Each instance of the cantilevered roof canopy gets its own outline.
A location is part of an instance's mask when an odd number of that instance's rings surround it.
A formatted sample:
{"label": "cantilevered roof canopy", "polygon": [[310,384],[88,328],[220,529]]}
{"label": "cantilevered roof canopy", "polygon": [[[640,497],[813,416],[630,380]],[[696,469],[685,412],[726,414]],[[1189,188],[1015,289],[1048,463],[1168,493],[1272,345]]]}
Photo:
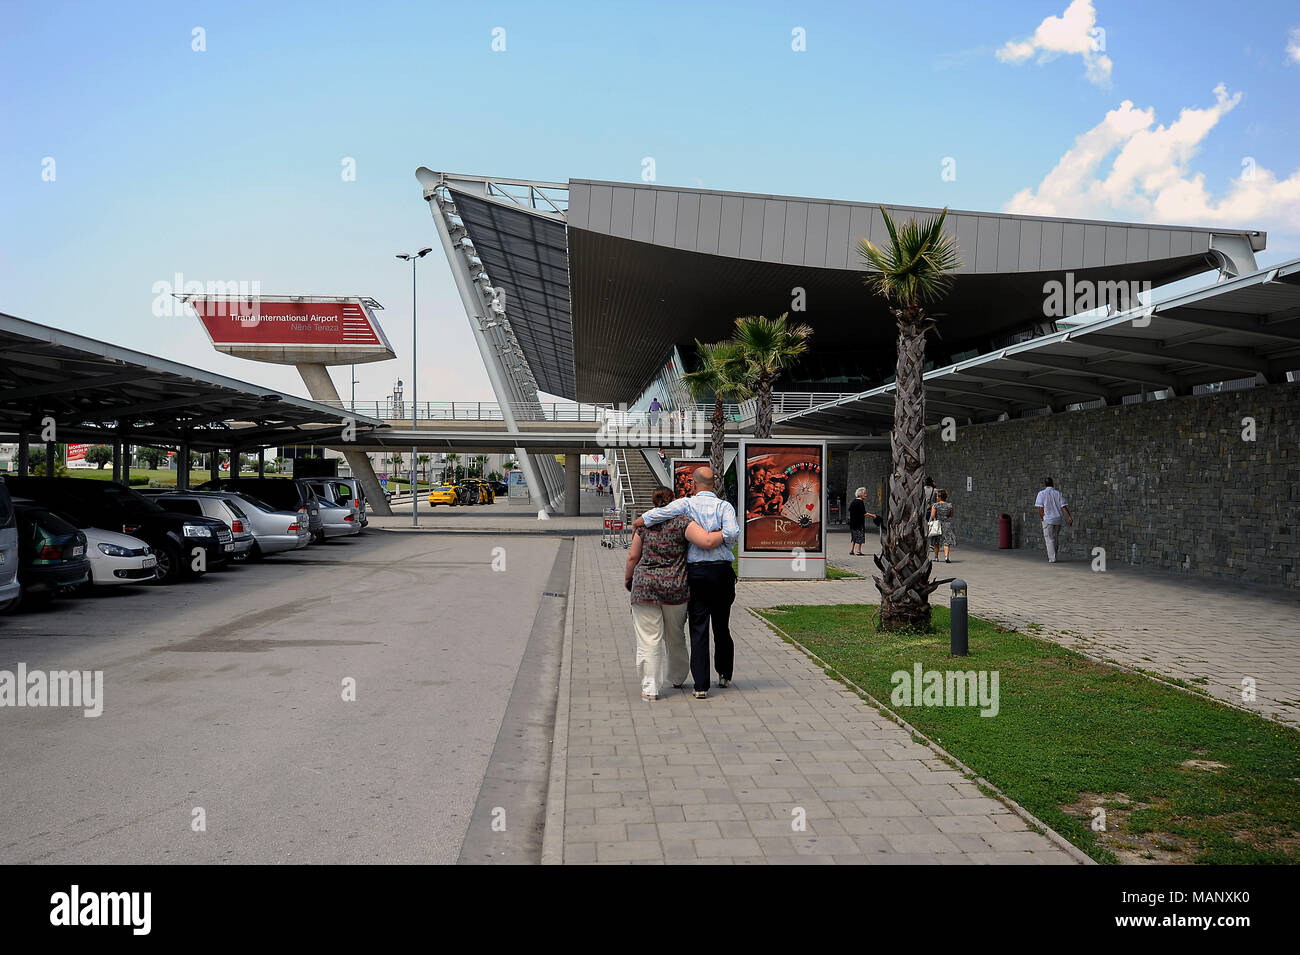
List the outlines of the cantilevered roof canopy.
{"label": "cantilevered roof canopy", "polygon": [[[1270,383],[1284,382],[1288,372],[1300,371],[1300,259],[1183,294],[1146,309],[1135,309],[926,373],[927,423],[934,424],[949,416],[964,421],[1065,410],[1068,405],[1102,401],[1117,405],[1127,396],[1171,389],[1175,395],[1190,394],[1195,386],[1256,376]],[[892,427],[895,386],[891,383],[780,418],[783,425],[856,433]]]}
{"label": "cantilevered roof canopy", "polygon": [[[505,316],[542,391],[581,401],[631,401],[678,347],[689,353],[695,341],[727,338],[738,315],[786,313],[799,296],[805,308],[791,316],[814,327],[812,349],[781,387],[842,392],[887,378],[893,371],[895,328],[882,300],[867,292],[857,242],[886,240],[883,214],[876,204],[570,179],[567,210],[546,209],[458,188],[449,173],[448,189],[492,284],[505,292]],[[1253,269],[1252,252],[1264,248],[1265,236],[1259,232],[950,211],[948,222],[963,257],[953,291],[943,303],[943,337],[930,350],[939,362],[996,349],[1054,330],[1051,317],[1044,314],[1044,283],[1071,273],[1075,281],[1165,284],[1218,267],[1232,273]],[[940,209],[885,205],[895,220],[937,214]]]}
{"label": "cantilevered roof canopy", "polygon": [[387,427],[381,420],[354,415],[321,404],[0,313],[0,433],[39,435],[44,417],[54,418],[60,443],[70,440],[109,443],[117,439],[139,444],[177,445],[186,439],[193,449],[255,448],[293,444],[339,442],[350,420],[362,431]]}

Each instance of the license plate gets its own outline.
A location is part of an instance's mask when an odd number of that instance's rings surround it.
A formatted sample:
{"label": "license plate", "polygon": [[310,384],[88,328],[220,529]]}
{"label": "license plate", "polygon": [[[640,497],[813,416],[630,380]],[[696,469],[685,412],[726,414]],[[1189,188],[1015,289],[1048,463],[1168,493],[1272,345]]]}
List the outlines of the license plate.
{"label": "license plate", "polygon": [[233,552],[236,546],[232,543],[224,545],[223,550],[227,552]]}
{"label": "license plate", "polygon": [[84,547],[80,546],[74,546],[72,550],[72,556],[77,557],[84,555]]}
{"label": "license plate", "polygon": [[142,560],[141,569],[147,569],[156,567],[156,558],[152,557],[147,557]]}

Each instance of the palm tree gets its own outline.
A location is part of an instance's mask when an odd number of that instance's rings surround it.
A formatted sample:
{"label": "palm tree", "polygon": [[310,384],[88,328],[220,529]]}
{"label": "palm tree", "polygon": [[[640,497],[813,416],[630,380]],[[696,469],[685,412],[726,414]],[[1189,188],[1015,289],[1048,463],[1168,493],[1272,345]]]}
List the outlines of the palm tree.
{"label": "palm tree", "polygon": [[735,331],[731,340],[739,348],[744,367],[743,375],[757,399],[755,436],[759,438],[771,438],[773,412],[772,405],[772,389],[780,374],[807,350],[812,329],[804,323],[789,327],[786,313],[773,320],[760,316],[749,316],[737,319]]}
{"label": "palm tree", "polygon": [[881,556],[874,559],[881,575],[873,578],[881,595],[881,629],[928,629],[931,617],[929,597],[940,582],[930,582],[931,563],[923,526],[925,443],[925,335],[937,326],[925,307],[942,299],[953,285],[953,271],[961,264],[955,239],[943,231],[947,210],[920,224],[913,218],[898,228],[882,206],[889,242],[881,249],[865,239],[859,241],[859,253],[868,265],[867,287],[884,298],[898,326],[891,474],[888,493],[888,520]]}
{"label": "palm tree", "polygon": [[422,481],[427,479],[428,466],[431,459],[430,455],[426,454],[420,454],[417,459],[420,466],[420,478]]}
{"label": "palm tree", "polygon": [[710,465],[721,486],[724,457],[725,421],[723,414],[724,402],[745,400],[753,395],[743,378],[743,356],[738,345],[732,341],[707,345],[697,340],[697,347],[700,364],[699,370],[683,374],[683,382],[696,402],[702,402],[712,395],[714,403],[710,452]]}
{"label": "palm tree", "polygon": [[489,459],[486,454],[478,454],[473,457],[473,461],[477,472],[477,476],[482,477]]}
{"label": "palm tree", "polygon": [[456,453],[447,453],[445,457],[446,464],[450,466],[452,478],[453,482],[456,478],[457,463],[460,461],[460,455]]}

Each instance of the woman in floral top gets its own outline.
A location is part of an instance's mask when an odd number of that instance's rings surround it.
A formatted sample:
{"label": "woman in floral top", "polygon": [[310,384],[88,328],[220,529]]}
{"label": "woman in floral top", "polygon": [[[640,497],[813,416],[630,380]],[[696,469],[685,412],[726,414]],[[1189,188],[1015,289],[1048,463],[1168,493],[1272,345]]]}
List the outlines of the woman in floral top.
{"label": "woman in floral top", "polygon": [[[639,528],[632,541],[625,570],[625,585],[631,593],[631,607],[637,643],[636,660],[644,701],[658,700],[661,683],[670,681],[675,689],[681,687],[690,670],[685,631],[689,590],[687,581],[686,556],[688,542],[709,550],[723,543],[723,531],[707,532],[687,516],[679,516],[654,526]],[[671,503],[674,497],[668,488],[660,486],[653,493],[653,506],[660,507]]]}

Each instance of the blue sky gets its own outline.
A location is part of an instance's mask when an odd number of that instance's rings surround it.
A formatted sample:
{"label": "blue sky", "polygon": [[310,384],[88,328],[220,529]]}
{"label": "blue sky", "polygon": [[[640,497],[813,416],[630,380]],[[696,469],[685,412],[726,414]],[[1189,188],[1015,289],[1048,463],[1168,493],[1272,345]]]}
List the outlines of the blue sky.
{"label": "blue sky", "polygon": [[[392,254],[438,242],[413,172],[418,167],[523,178],[640,180],[643,157],[654,157],[658,183],[832,198],[1268,229],[1269,247],[1260,264],[1300,255],[1300,4],[1276,1],[1253,4],[1247,16],[1211,2],[960,2],[868,3],[447,4],[8,4],[0,46],[0,222],[0,311],[302,394],[296,371],[217,355],[194,318],[154,318],[154,284],[174,278],[259,281],[264,292],[373,295],[399,359],[358,368],[358,398],[381,398],[397,377],[410,378],[410,269]],[[420,398],[492,399],[446,264],[438,251],[419,266]],[[1082,24],[1097,30],[1090,53],[1069,50]],[[1111,152],[1094,168],[1081,158],[1101,141]],[[356,181],[340,177],[345,156],[356,159]],[[505,28],[505,52],[490,49],[495,27]],[[941,178],[943,158],[955,159],[956,179]],[[796,27],[806,34],[806,51],[791,49]],[[334,371],[340,392],[348,392],[347,369]],[[192,50],[197,27],[207,49]],[[1241,183],[1247,160],[1256,178]],[[54,181],[41,177],[53,158]]]}

